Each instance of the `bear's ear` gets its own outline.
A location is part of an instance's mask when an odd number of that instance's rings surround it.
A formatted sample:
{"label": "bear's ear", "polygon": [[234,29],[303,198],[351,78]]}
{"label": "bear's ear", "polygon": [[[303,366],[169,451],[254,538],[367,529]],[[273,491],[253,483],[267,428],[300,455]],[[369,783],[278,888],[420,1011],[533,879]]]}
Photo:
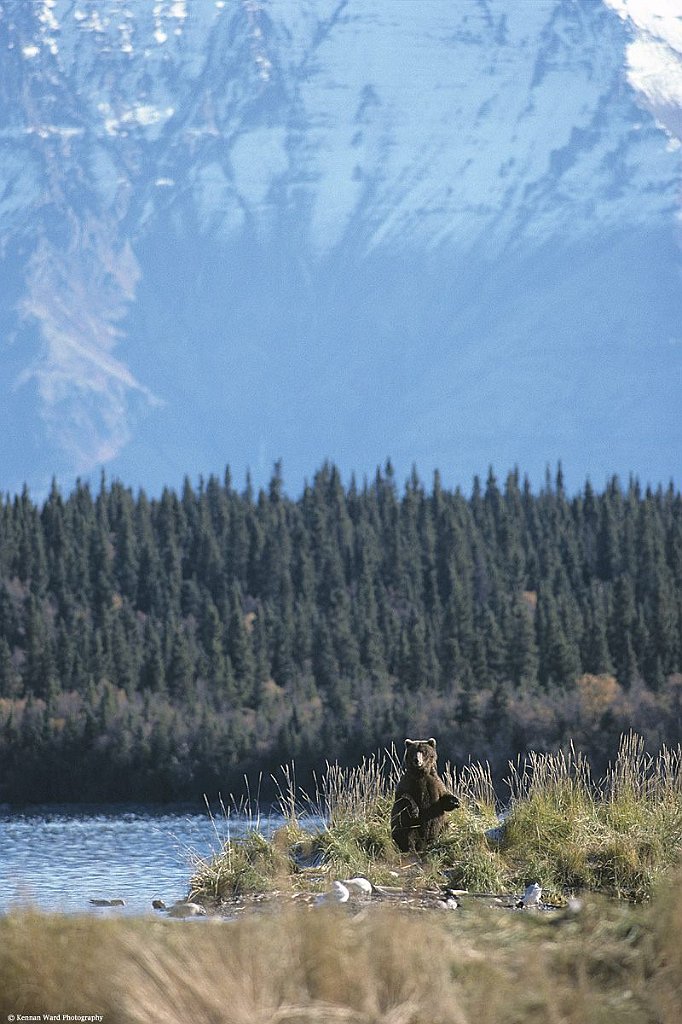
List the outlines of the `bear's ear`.
{"label": "bear's ear", "polygon": [[405,746],[407,747],[413,745],[415,745],[418,741],[411,740],[406,738],[405,741]]}
{"label": "bear's ear", "polygon": [[436,739],[432,737],[433,738],[429,738],[426,742],[435,749],[436,747]]}

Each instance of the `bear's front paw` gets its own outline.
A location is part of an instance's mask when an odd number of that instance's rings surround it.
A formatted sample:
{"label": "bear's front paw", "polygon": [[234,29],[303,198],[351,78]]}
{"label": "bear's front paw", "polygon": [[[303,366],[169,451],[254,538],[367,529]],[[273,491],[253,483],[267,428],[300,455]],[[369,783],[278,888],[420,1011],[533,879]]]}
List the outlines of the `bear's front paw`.
{"label": "bear's front paw", "polygon": [[460,801],[454,794],[446,793],[441,797],[441,805],[445,811],[451,811],[457,809],[460,805]]}

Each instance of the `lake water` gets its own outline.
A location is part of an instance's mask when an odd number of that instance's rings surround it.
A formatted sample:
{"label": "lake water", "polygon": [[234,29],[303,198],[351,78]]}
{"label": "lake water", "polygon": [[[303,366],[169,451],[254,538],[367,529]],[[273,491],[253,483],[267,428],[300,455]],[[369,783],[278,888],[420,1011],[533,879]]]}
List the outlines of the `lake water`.
{"label": "lake water", "polygon": [[[152,912],[151,899],[160,898],[168,904],[187,895],[193,856],[210,857],[228,836],[236,837],[245,832],[249,821],[237,815],[211,817],[205,812],[140,807],[90,808],[64,806],[38,807],[15,813],[0,813],[0,914],[26,902],[41,910],[111,914]],[[125,908],[94,908],[88,901],[92,899],[125,899]],[[279,816],[260,818],[260,829],[267,833],[283,823]]]}

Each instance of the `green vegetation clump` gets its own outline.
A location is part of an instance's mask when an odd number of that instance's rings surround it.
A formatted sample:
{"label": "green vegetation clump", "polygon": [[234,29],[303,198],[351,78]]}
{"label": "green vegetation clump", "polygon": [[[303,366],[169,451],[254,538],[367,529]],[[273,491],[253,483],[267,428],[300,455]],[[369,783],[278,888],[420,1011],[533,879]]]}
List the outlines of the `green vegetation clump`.
{"label": "green vegetation clump", "polygon": [[211,904],[219,903],[226,897],[258,892],[267,892],[274,888],[278,879],[288,874],[288,860],[276,837],[267,838],[256,828],[249,830],[244,838],[237,842],[227,841],[221,854],[207,862],[198,860],[191,886],[192,899]]}
{"label": "green vegetation clump", "polygon": [[649,898],[659,876],[677,862],[682,844],[682,751],[664,748],[655,756],[646,754],[641,737],[630,734],[622,738],[618,756],[602,779],[594,781],[588,761],[571,747],[567,753],[529,755],[522,764],[511,764],[507,784],[511,797],[501,823],[488,765],[470,764],[458,774],[446,767],[445,782],[460,798],[460,807],[449,815],[446,827],[424,858],[401,857],[390,838],[390,808],[400,768],[394,750],[365,760],[352,770],[328,764],[313,799],[292,792],[293,773],[287,774],[288,786],[281,792],[280,809],[287,817],[287,824],[270,839],[257,830],[249,830],[244,838],[229,842],[209,862],[203,862],[191,881],[192,897],[214,904],[230,896],[276,888],[321,888],[333,880],[362,875],[375,884],[422,890],[445,883],[479,893],[508,894],[521,892],[530,881],[539,881],[547,901],[561,903],[571,893],[588,890],[633,901]]}
{"label": "green vegetation clump", "polygon": [[682,776],[679,747],[673,752],[664,747],[655,758],[645,753],[642,738],[631,734],[622,738],[618,756],[602,780],[593,782],[588,762],[571,748],[568,755],[529,755],[521,772],[514,771],[511,776],[512,804],[506,820],[501,852],[519,881],[526,877],[538,880],[546,890],[558,894],[570,890],[590,889],[625,898],[640,899],[649,896],[658,874],[677,860],[682,845]]}

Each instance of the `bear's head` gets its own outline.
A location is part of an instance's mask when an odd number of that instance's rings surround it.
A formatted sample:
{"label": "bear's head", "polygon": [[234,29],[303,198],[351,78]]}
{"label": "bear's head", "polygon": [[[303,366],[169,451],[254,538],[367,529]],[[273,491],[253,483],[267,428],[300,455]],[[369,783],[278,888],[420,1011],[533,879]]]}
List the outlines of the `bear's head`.
{"label": "bear's head", "polygon": [[407,769],[414,772],[419,772],[427,774],[435,772],[437,759],[436,746],[436,741],[433,737],[427,740],[417,740],[405,739],[405,760]]}

